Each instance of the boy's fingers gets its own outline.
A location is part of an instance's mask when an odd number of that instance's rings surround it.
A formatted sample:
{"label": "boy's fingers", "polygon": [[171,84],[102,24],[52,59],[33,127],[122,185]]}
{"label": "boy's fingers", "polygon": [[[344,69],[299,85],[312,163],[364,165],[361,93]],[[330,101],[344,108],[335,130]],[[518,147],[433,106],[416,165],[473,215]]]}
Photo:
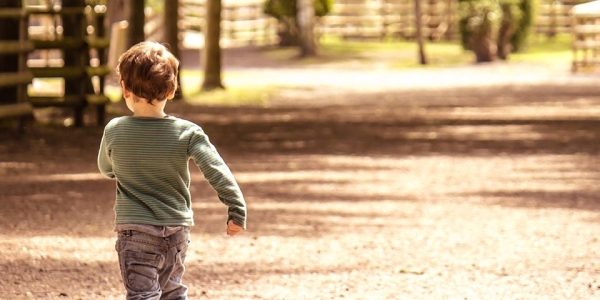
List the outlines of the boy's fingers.
{"label": "boy's fingers", "polygon": [[232,236],[233,236],[239,233],[242,230],[233,230],[229,228],[227,230],[227,235]]}
{"label": "boy's fingers", "polygon": [[236,224],[231,221],[229,221],[228,224],[227,229],[226,231],[228,235],[233,236],[237,234],[242,231],[243,231],[243,228],[240,226]]}

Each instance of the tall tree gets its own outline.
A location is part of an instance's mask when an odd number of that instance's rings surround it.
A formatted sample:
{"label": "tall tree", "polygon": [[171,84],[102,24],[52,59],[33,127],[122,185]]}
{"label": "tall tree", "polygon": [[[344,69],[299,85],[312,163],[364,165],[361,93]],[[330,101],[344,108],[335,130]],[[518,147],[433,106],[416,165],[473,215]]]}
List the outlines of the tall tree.
{"label": "tall tree", "polygon": [[313,0],[297,0],[297,20],[299,31],[300,45],[300,51],[301,57],[309,57],[316,56],[317,52],[317,48],[314,36],[314,28],[315,10]]}
{"label": "tall tree", "polygon": [[[178,10],[179,8],[179,0],[167,0],[164,4],[165,36],[165,42],[170,46],[170,50],[174,56],[180,59],[181,53],[179,46],[180,41],[179,34],[179,26],[178,28],[179,14]],[[182,99],[181,88],[181,77],[179,72],[178,74],[178,81],[179,85],[175,95],[175,99]]]}
{"label": "tall tree", "polygon": [[422,19],[421,0],[415,0],[415,18],[416,36],[418,44],[419,54],[419,60],[421,65],[426,65],[427,61],[424,49],[424,42],[422,28]]}
{"label": "tall tree", "polygon": [[128,46],[130,47],[136,44],[145,40],[144,26],[145,24],[145,0],[130,0],[128,4],[128,23],[129,21],[128,30]]}
{"label": "tall tree", "polygon": [[221,78],[221,54],[220,39],[221,27],[220,29],[222,1],[220,0],[206,0],[206,11],[204,37],[205,40],[202,55],[202,62],[204,70],[204,81],[201,88],[203,91],[207,91],[217,89],[224,89]]}

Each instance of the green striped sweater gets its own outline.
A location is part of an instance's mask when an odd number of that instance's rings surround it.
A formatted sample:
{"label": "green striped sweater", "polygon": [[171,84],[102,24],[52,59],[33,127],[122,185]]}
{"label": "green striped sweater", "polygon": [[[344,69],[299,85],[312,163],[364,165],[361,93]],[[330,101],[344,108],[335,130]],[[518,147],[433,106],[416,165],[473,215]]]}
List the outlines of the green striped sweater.
{"label": "green striped sweater", "polygon": [[189,121],[170,116],[165,118],[126,117],[112,119],[105,128],[98,155],[98,166],[101,173],[116,180],[115,224],[145,224],[161,226],[174,225],[192,226],[194,222],[191,202],[189,160],[192,159],[200,169],[223,203],[228,206],[229,219],[246,229],[246,205],[241,191],[231,172],[201,127]]}

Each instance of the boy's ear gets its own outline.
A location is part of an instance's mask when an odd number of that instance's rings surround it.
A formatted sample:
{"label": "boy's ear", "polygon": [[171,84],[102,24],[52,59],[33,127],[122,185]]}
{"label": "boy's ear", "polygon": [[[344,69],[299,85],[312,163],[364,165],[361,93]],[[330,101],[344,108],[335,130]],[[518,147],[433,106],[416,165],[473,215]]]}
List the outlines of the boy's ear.
{"label": "boy's ear", "polygon": [[174,97],[176,91],[171,92],[169,95],[168,93],[167,100],[172,100]]}
{"label": "boy's ear", "polygon": [[123,94],[123,98],[128,98],[130,95],[130,91],[127,90],[127,88],[125,88],[124,83],[125,82],[121,81],[121,85]]}

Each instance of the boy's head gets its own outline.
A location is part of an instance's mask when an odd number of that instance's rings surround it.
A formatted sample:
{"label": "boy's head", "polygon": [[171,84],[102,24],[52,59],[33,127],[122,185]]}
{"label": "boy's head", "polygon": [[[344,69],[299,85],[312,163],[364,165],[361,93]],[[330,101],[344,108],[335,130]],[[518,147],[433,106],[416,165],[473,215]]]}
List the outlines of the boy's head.
{"label": "boy's head", "polygon": [[146,99],[149,103],[155,100],[161,101],[172,97],[177,88],[178,83],[177,78],[179,62],[163,45],[153,42],[142,42],[133,46],[120,57],[117,66],[116,71],[122,86],[137,97]]}

